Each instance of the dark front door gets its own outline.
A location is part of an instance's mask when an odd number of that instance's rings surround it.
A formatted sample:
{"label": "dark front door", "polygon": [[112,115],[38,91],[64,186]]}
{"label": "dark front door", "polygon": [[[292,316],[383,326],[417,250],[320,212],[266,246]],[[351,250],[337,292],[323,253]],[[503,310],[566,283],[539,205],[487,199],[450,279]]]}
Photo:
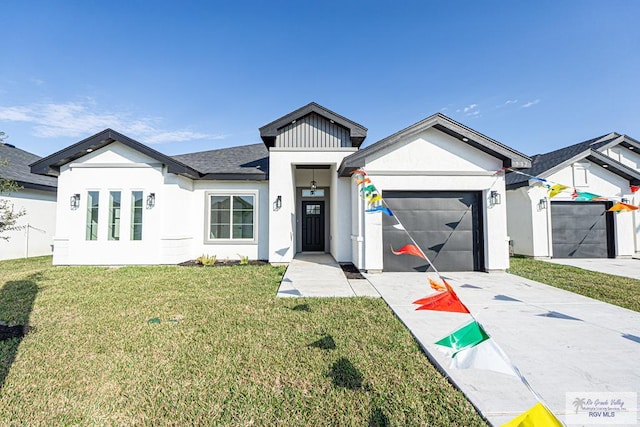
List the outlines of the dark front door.
{"label": "dark front door", "polygon": [[325,251],[325,242],[324,238],[325,234],[324,227],[325,220],[324,213],[324,201],[302,201],[302,251]]}
{"label": "dark front door", "polygon": [[391,253],[391,248],[397,249],[412,242],[407,234],[407,231],[425,253],[439,271],[480,271],[484,269],[481,205],[480,192],[420,192],[384,191],[384,199],[406,230],[394,227],[397,222],[394,218],[383,216],[383,267],[385,271],[426,271],[429,267],[426,261],[416,257],[404,255],[398,256]]}

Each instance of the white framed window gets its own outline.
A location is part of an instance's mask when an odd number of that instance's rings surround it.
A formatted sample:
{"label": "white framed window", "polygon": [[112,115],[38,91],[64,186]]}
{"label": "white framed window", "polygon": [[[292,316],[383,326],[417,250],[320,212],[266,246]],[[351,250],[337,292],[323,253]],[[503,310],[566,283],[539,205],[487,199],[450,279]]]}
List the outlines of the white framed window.
{"label": "white framed window", "polygon": [[131,221],[130,240],[134,241],[137,240],[142,240],[143,207],[144,203],[142,191],[131,191]]}
{"label": "white framed window", "polygon": [[210,242],[245,242],[252,243],[257,241],[257,224],[258,192],[206,192],[207,223],[206,232],[206,240]]}
{"label": "white framed window", "polygon": [[109,191],[109,217],[108,240],[120,240],[120,228],[121,206],[121,191]]}
{"label": "white framed window", "polygon": [[86,240],[97,240],[98,236],[99,203],[99,191],[87,191],[87,204],[86,227]]}

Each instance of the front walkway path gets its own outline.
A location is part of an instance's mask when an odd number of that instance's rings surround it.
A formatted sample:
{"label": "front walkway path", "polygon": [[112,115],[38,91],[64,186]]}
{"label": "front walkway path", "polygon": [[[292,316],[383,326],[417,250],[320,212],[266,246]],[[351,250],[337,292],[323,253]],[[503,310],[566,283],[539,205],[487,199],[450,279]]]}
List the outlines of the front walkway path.
{"label": "front walkway path", "polygon": [[551,259],[544,259],[544,261],[557,264],[573,266],[587,270],[599,272],[626,277],[637,279],[640,279],[640,259],[607,259],[579,258],[563,259],[553,258]]}
{"label": "front walkway path", "polygon": [[[444,273],[463,302],[558,417],[563,420],[567,410],[565,392],[640,392],[640,313],[618,307],[506,273]],[[414,300],[433,293],[426,281],[426,273],[382,273],[366,275],[399,318],[410,330],[433,362],[442,369],[491,423],[501,425],[534,405],[537,400],[516,377],[485,370],[451,370],[450,361],[434,343],[465,324],[471,318],[465,314],[430,311],[415,311]]]}
{"label": "front walkway path", "polygon": [[359,296],[380,297],[378,293],[366,279],[348,280],[340,266],[331,255],[322,253],[298,253],[287,268],[277,293],[277,297],[352,297]]}

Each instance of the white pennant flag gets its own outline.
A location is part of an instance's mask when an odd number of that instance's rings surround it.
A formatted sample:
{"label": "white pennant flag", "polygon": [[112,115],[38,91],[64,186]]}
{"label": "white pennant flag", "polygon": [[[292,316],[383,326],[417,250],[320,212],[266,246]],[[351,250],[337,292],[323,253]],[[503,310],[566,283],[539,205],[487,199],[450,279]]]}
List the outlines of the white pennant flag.
{"label": "white pennant flag", "polygon": [[405,229],[402,224],[398,223],[398,224],[393,225],[393,227],[399,230],[405,230]]}
{"label": "white pennant flag", "polygon": [[453,357],[452,361],[451,368],[456,369],[478,369],[489,370],[506,374],[518,377],[517,373],[505,354],[497,345],[494,341],[490,338],[472,347],[460,351]]}

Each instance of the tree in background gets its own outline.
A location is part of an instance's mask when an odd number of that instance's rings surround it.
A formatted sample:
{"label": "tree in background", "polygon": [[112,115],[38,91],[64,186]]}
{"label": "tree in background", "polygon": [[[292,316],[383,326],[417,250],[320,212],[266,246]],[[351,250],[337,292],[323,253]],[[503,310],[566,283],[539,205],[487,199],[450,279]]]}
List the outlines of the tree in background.
{"label": "tree in background", "polygon": [[[0,239],[9,240],[9,236],[2,235],[7,231],[20,229],[14,225],[20,217],[26,214],[25,209],[15,210],[12,202],[8,199],[1,196],[20,190],[22,188],[14,181],[2,177],[2,168],[8,164],[7,159],[0,159]],[[4,139],[6,138],[6,134],[0,131],[0,144],[4,144]]]}

